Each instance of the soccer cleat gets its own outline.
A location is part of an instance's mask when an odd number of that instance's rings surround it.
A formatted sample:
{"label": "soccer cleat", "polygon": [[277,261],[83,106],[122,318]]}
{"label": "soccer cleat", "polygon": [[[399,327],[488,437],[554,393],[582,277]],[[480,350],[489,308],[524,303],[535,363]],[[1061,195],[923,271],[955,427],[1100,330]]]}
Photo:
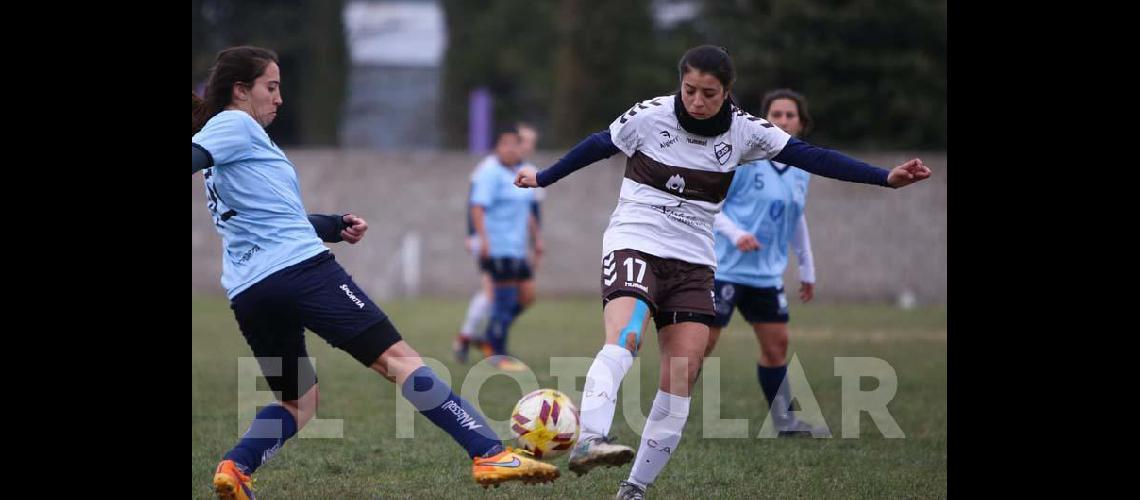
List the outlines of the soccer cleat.
{"label": "soccer cleat", "polygon": [[504,355],[499,356],[495,356],[492,360],[493,365],[499,370],[509,372],[524,372],[529,370],[528,366],[515,358]]}
{"label": "soccer cleat", "polygon": [[489,358],[494,356],[494,351],[492,347],[489,342],[481,341],[477,341],[481,350],[485,358]]}
{"label": "soccer cleat", "polygon": [[826,427],[820,426],[814,426],[808,423],[794,418],[776,424],[776,429],[779,437],[813,436],[814,437],[830,437],[831,433]]}
{"label": "soccer cleat", "polygon": [[457,363],[466,364],[468,360],[468,349],[470,342],[469,338],[459,334],[453,344],[453,353]]}
{"label": "soccer cleat", "polygon": [[489,457],[476,457],[473,462],[472,473],[475,481],[485,488],[493,485],[497,487],[501,483],[509,481],[521,481],[528,484],[534,484],[551,482],[560,476],[560,471],[556,466],[536,460],[531,453],[524,450],[507,449],[497,454]]}
{"label": "soccer cleat", "polygon": [[631,482],[625,481],[621,481],[619,484],[619,489],[615,497],[616,500],[644,500],[645,490],[639,486]]}
{"label": "soccer cleat", "polygon": [[600,465],[606,465],[610,467],[623,465],[631,461],[635,455],[635,450],[627,446],[617,444],[613,444],[615,437],[593,437],[580,439],[578,443],[571,451],[569,459],[569,468],[579,476],[586,474],[593,468]]}
{"label": "soccer cleat", "polygon": [[254,496],[252,490],[253,479],[248,475],[242,472],[240,468],[231,460],[222,460],[217,467],[213,482],[216,494],[220,500],[254,500]]}

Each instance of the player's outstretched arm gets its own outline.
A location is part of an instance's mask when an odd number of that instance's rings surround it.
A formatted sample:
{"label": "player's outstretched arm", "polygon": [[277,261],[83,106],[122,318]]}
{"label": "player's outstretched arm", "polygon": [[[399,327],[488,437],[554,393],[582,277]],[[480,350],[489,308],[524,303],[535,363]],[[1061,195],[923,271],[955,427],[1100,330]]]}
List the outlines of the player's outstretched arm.
{"label": "player's outstretched arm", "polygon": [[873,184],[887,187],[898,188],[929,178],[932,172],[919,158],[912,159],[889,170],[878,168],[835,151],[815,146],[792,137],[785,147],[772,159],[778,162],[789,164],[813,174],[850,182]]}
{"label": "player's outstretched arm", "polygon": [[590,135],[573,148],[563,157],[552,166],[539,172],[532,167],[526,167],[520,170],[516,176],[515,185],[524,188],[545,187],[577,170],[601,160],[612,156],[621,150],[613,143],[609,130],[605,130]]}

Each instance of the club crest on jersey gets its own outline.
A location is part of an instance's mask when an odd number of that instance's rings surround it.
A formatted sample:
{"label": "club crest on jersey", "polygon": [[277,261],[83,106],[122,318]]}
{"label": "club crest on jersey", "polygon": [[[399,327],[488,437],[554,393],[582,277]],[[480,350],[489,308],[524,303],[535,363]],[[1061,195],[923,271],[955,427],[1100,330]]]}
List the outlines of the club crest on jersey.
{"label": "club crest on jersey", "polygon": [[675,174],[669,178],[667,182],[666,187],[668,189],[677,191],[679,193],[683,193],[685,186],[685,181],[683,177],[679,174]]}
{"label": "club crest on jersey", "polygon": [[732,145],[722,142],[714,145],[714,151],[716,155],[718,161],[722,166],[726,163],[731,154],[732,150]]}

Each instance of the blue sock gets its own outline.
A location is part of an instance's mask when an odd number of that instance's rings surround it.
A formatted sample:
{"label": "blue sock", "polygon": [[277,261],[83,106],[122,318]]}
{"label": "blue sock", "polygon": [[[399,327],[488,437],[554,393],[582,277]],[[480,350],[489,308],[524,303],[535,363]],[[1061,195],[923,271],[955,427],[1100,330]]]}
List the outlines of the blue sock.
{"label": "blue sock", "polygon": [[427,366],[420,366],[404,382],[401,389],[404,397],[422,414],[437,426],[444,430],[459,444],[463,447],[472,458],[497,454],[503,450],[499,437],[489,426],[483,416],[468,403],[454,394],[449,386],[437,378],[434,372]]}
{"label": "blue sock", "polygon": [[519,303],[519,291],[517,286],[495,287],[494,303],[491,317],[488,323],[486,337],[495,354],[506,354],[507,336],[511,325],[516,315],[516,309]]}
{"label": "blue sock", "polygon": [[290,412],[279,404],[272,404],[262,409],[256,416],[249,428],[239,441],[235,447],[225,454],[224,459],[232,459],[246,474],[251,474],[261,465],[267,461],[280,450],[285,441],[295,435],[298,429],[296,421]]}
{"label": "blue sock", "polygon": [[[777,367],[765,367],[757,364],[757,375],[763,392],[770,407],[779,390],[780,386],[786,377],[787,369],[786,365]],[[791,404],[790,389],[785,396],[790,410]]]}

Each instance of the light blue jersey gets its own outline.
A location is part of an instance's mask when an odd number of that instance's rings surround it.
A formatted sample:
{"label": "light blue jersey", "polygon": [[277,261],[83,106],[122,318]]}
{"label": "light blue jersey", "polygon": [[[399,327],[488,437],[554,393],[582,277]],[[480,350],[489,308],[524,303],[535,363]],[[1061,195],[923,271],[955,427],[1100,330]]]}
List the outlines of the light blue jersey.
{"label": "light blue jersey", "polygon": [[722,213],[743,230],[754,235],[762,247],[757,251],[741,252],[728,237],[720,232],[715,233],[715,250],[718,262],[715,279],[755,287],[783,287],[782,277],[788,262],[788,249],[805,206],[810,174],[797,168],[763,160],[746,163],[738,167],[723,206]]}
{"label": "light blue jersey", "polygon": [[221,281],[230,299],[263,278],[281,269],[300,262],[327,250],[309,221],[301,200],[298,179],[293,165],[262,128],[248,113],[237,110],[226,110],[211,118],[191,140],[210,153],[215,165],[203,171],[208,206],[223,243],[223,267]]}
{"label": "light blue jersey", "polygon": [[515,187],[514,183],[516,172],[515,168],[503,166],[495,155],[490,155],[479,164],[472,179],[471,204],[484,207],[485,213],[484,223],[490,247],[489,256],[493,258],[500,257],[525,258],[527,249],[528,223],[535,197],[533,190]]}

